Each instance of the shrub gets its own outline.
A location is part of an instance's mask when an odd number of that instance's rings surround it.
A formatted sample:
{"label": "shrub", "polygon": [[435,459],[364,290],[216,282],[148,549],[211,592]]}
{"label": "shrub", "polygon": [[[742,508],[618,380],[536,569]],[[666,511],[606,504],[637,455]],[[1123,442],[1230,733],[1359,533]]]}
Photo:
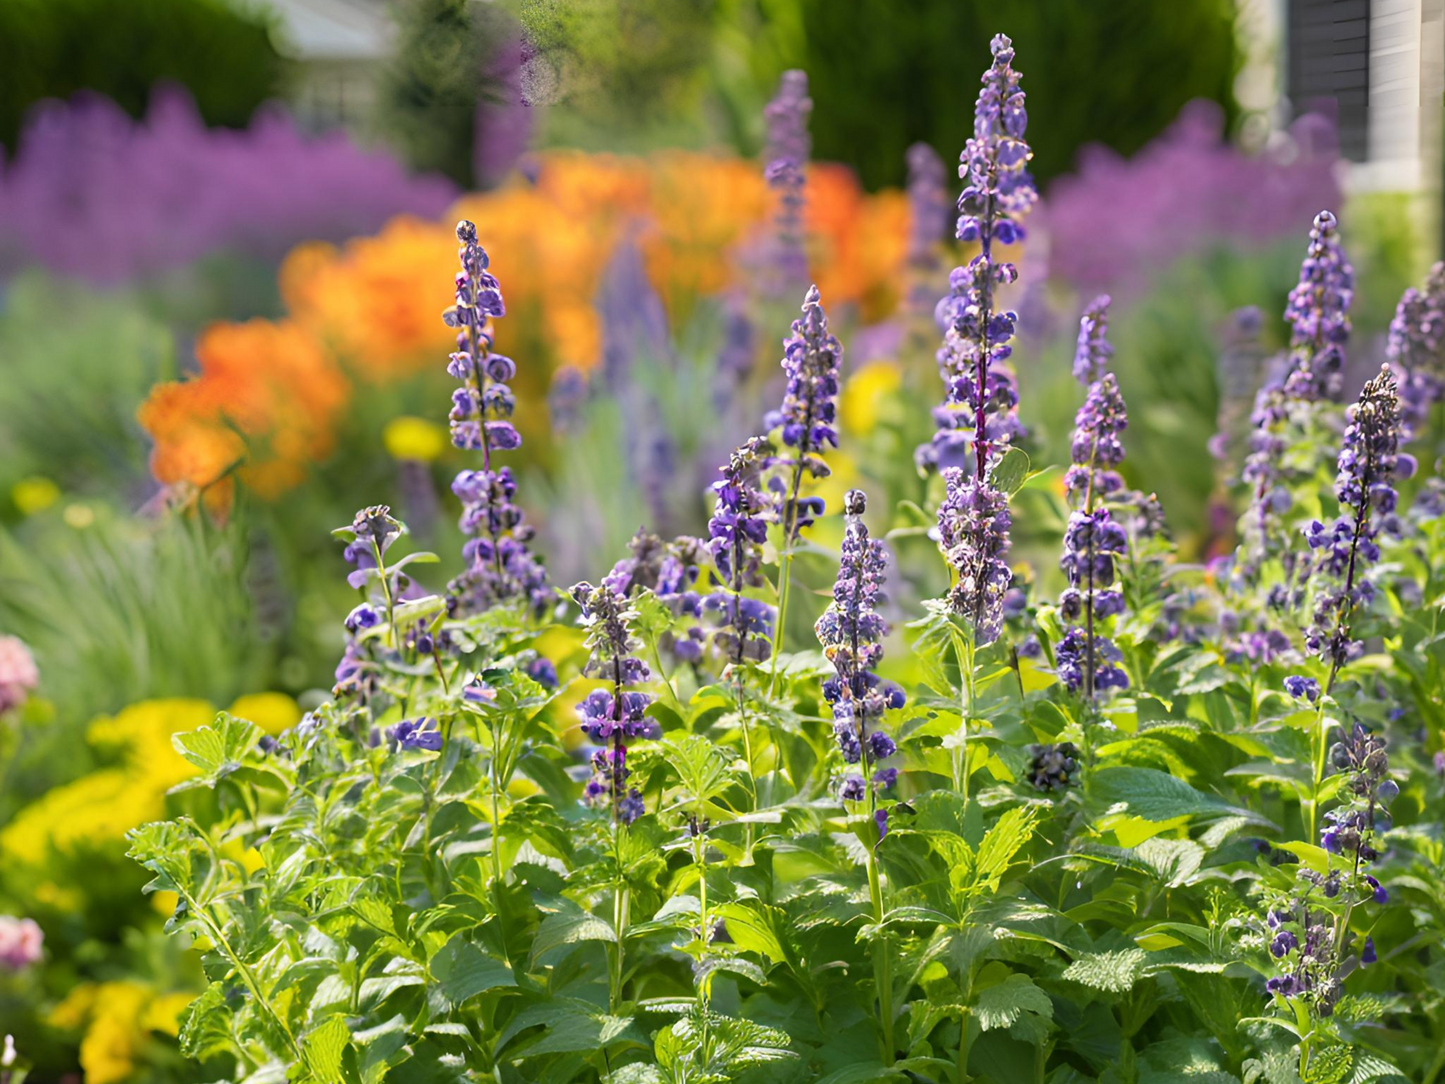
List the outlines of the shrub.
{"label": "shrub", "polygon": [[6,61],[0,74],[0,144],[13,150],[27,109],[45,98],[68,98],[82,89],[109,96],[134,118],[143,114],[155,82],[171,80],[188,88],[207,124],[245,127],[259,103],[277,94],[282,74],[281,61],[271,42],[269,22],[254,9],[241,8],[221,0],[126,0],[123,18],[110,0],[7,0],[0,4],[0,39],[6,42]]}
{"label": "shrub", "polygon": [[[1401,301],[1385,366],[1341,407],[1354,278],[1333,213],[1320,212],[1285,312],[1290,344],[1258,384],[1240,483],[1241,546],[1207,571],[1176,561],[1157,500],[1125,483],[1129,393],[1115,370],[1107,297],[1085,307],[1070,366],[1079,406],[1065,471],[1032,469],[1009,355],[1018,317],[1004,306],[1020,270],[1006,258],[1036,200],[1011,42],[999,35],[979,99],[957,232],[979,248],[941,303],[943,399],[916,463],[930,479],[928,502],[881,509],[856,488],[836,498],[829,475],[846,464],[838,405],[842,348],[814,286],[784,341],[781,403],[719,468],[705,538],[639,535],[606,574],[558,593],[537,558],[510,459],[527,435],[513,389],[519,364],[495,350],[505,291],[470,220],[458,223],[455,303],[447,309],[452,443],[476,460],[452,484],[462,508],[463,568],[443,588],[387,506],[366,507],[334,532],[356,598],[332,697],[278,737],[231,713],[175,740],[198,774],[185,783],[183,815],[133,831],[131,853],[177,901],[171,925],[206,943],[209,983],[180,1026],[180,1048],[211,1071],[317,1080],[757,1081],[1178,1079],[1362,1082],[1432,1074],[1441,773],[1436,632],[1445,504],[1438,479],[1411,480],[1445,381],[1445,265]],[[1031,577],[1012,550],[1026,513],[1049,512],[1059,575]],[[938,597],[915,602],[911,567],[888,552],[933,541],[948,579]],[[810,561],[836,568],[825,605],[793,578]],[[776,245],[769,274],[787,275],[793,255]],[[814,628],[805,642],[787,620],[802,611]]]}

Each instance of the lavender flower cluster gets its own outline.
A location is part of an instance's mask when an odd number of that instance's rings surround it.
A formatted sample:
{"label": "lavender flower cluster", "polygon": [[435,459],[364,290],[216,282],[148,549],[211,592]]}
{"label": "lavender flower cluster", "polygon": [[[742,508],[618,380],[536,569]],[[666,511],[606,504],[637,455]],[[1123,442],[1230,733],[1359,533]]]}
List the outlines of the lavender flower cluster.
{"label": "lavender flower cluster", "polygon": [[1285,394],[1292,399],[1307,402],[1338,398],[1344,361],[1343,344],[1347,341],[1351,326],[1348,313],[1353,297],[1354,275],[1338,237],[1338,221],[1330,211],[1321,211],[1313,222],[1306,258],[1302,261],[1299,281],[1288,296],[1284,317],[1291,328],[1289,373],[1285,381]]}
{"label": "lavender flower cluster", "polygon": [[[881,681],[874,671],[883,654],[882,642],[889,628],[876,610],[889,561],[882,542],[871,538],[862,518],[867,506],[864,492],[851,489],[844,498],[846,524],[838,575],[833,590],[833,601],[815,625],[815,633],[836,673],[823,683],[823,698],[831,705],[834,735],[847,764],[862,763],[865,776],[871,767],[896,752],[894,740],[878,726],[887,710],[903,707],[905,694],[895,683]],[[846,800],[861,801],[866,795],[864,775],[849,774],[843,781],[841,795]],[[880,790],[894,783],[898,770],[878,767],[871,775],[872,784]]]}
{"label": "lavender flower cluster", "polygon": [[738,448],[720,470],[721,478],[712,485],[716,504],[708,525],[708,548],[723,585],[705,599],[706,608],[720,615],[714,643],[722,657],[739,666],[746,660],[760,661],[769,655],[775,615],[771,606],[742,594],[745,588],[761,584],[761,548],[767,537],[767,518],[773,506],[759,486],[760,475],[767,459],[767,441],[755,436]]}
{"label": "lavender flower cluster", "polygon": [[940,544],[955,579],[948,597],[950,608],[970,621],[978,645],[993,643],[1001,631],[1004,615],[1004,601],[1013,577],[1007,561],[1011,521],[1006,494],[989,484],[965,475],[961,467],[948,467],[943,472],[947,492],[938,509],[937,523]]}
{"label": "lavender flower cluster", "polygon": [[1313,573],[1317,581],[1311,622],[1305,636],[1306,647],[1332,666],[1332,674],[1362,651],[1362,645],[1351,636],[1351,618],[1357,606],[1369,605],[1375,590],[1367,571],[1379,558],[1378,536],[1382,530],[1397,531],[1395,512],[1398,496],[1393,480],[1412,476],[1415,466],[1414,458],[1397,450],[1402,432],[1396,381],[1388,366],[1383,366],[1379,374],[1364,385],[1357,403],[1350,408],[1339,459],[1335,491],[1343,512],[1331,526],[1314,519],[1305,530],[1305,539],[1314,556]]}
{"label": "lavender flower cluster", "polygon": [[[649,591],[668,608],[675,618],[702,619],[703,599],[696,587],[701,571],[703,544],[696,538],[681,536],[669,542],[641,528],[629,543],[629,556],[618,561],[602,582],[621,596],[631,598],[644,591]],[[695,624],[679,633],[670,629],[662,634],[658,645],[682,662],[695,663],[701,660],[705,646],[705,634],[700,624]]]}
{"label": "lavender flower cluster", "polygon": [[520,448],[521,438],[510,420],[516,402],[508,383],[517,373],[514,361],[492,352],[493,338],[490,320],[506,313],[498,281],[490,272],[488,255],[478,242],[475,224],[464,220],[457,225],[461,269],[456,276],[456,303],[442,315],[447,326],[457,330],[456,350],[449,356],[448,373],[462,384],[453,394],[449,418],[453,443],[460,449],[482,451],[483,469],[460,471],[451,487],[463,504],[460,526],[468,538],[462,553],[469,567],[448,586],[448,606],[453,615],[481,612],[502,601],[519,598],[539,617],[553,602],[545,571],[527,547],[535,532],[514,500],[517,486],[510,468],[493,465],[493,453]]}
{"label": "lavender flower cluster", "polygon": [[805,169],[810,153],[808,118],[812,110],[806,72],[789,69],[782,74],[776,94],[765,108],[767,137],[764,155],[766,181],[778,196],[772,264],[777,280],[775,288],[787,289],[806,280],[808,269],[804,243]]}
{"label": "lavender flower cluster", "polygon": [[1389,328],[1386,355],[1398,381],[1403,432],[1412,434],[1421,428],[1433,406],[1445,395],[1445,261],[1432,266],[1422,291],[1410,286],[1403,294]]}
{"label": "lavender flower cluster", "polygon": [[998,34],[990,44],[994,62],[984,75],[975,108],[974,133],[961,156],[960,177],[967,181],[958,201],[957,239],[980,244],[980,251],[966,267],[955,268],[950,277],[950,294],[938,305],[937,318],[948,329],[937,357],[946,390],[945,402],[934,413],[937,430],[932,441],[916,450],[915,459],[922,472],[966,464],[963,428],[973,429],[974,470],[979,477],[1022,430],[1017,417],[1016,381],[1004,365],[1009,357],[1018,314],[995,307],[995,289],[1018,279],[1014,264],[994,259],[993,244],[1010,245],[1025,238],[1022,220],[1038,199],[1027,167],[1032,152],[1024,138],[1027,120],[1020,74],[1011,67],[1014,54],[1009,38]]}
{"label": "lavender flower cluster", "polygon": [[[1349,908],[1366,904],[1387,905],[1390,901],[1389,891],[1367,868],[1380,857],[1379,835],[1391,827],[1389,807],[1400,791],[1390,776],[1385,740],[1358,723],[1343,731],[1329,752],[1329,761],[1341,776],[1342,805],[1326,814],[1319,842],[1327,853],[1345,858],[1349,866],[1324,873],[1302,870],[1294,896],[1267,910],[1268,948],[1281,970],[1265,984],[1269,994],[1304,999],[1318,1017],[1331,1016],[1342,993],[1348,924],[1335,921],[1325,905],[1311,900],[1316,891],[1327,901],[1341,901]],[[1359,950],[1358,963],[1364,968],[1378,961],[1373,937],[1366,936]]]}
{"label": "lavender flower cluster", "polygon": [[340,240],[374,232],[397,213],[432,218],[456,200],[456,189],[441,176],[412,177],[386,153],[361,149],[343,132],[307,137],[280,106],[263,107],[244,131],[206,128],[186,90],[166,84],[155,89],[145,121],[134,121],[107,98],[83,92],[68,102],[46,102],[31,113],[11,161],[0,175],[0,255],[9,250],[59,272],[109,285],[170,270],[218,250],[236,250],[269,259],[278,258],[297,243],[311,239]]}
{"label": "lavender flower cluster", "polygon": [[594,690],[576,707],[584,733],[601,747],[592,757],[593,777],[584,790],[584,800],[593,805],[605,805],[616,822],[630,825],[644,810],[638,790],[628,787],[627,746],[623,739],[655,736],[655,726],[644,714],[652,699],[650,694],[629,687],[651,680],[648,666],[634,654],[639,645],[630,626],[637,616],[626,597],[606,583],[598,587],[582,581],[571,589],[571,596],[581,609],[591,654],[583,673],[611,683],[611,688]]}
{"label": "lavender flower cluster", "polygon": [[1301,433],[1308,428],[1314,404],[1339,395],[1344,346],[1350,327],[1348,312],[1353,296],[1353,273],[1338,238],[1337,219],[1328,211],[1321,211],[1315,218],[1298,283],[1291,291],[1284,316],[1291,329],[1291,348],[1280,375],[1260,386],[1250,420],[1254,429],[1241,475],[1250,489],[1252,498],[1241,524],[1244,547],[1239,564],[1245,582],[1252,582],[1265,562],[1285,548],[1281,522],[1293,503],[1286,455]]}
{"label": "lavender flower cluster", "polygon": [[1078,415],[1071,443],[1072,465],[1064,478],[1066,491],[1075,508],[1066,527],[1061,567],[1070,584],[1059,600],[1059,614],[1068,627],[1056,650],[1057,673],[1067,687],[1092,699],[1099,690],[1128,687],[1128,678],[1118,663],[1123,656],[1113,642],[1099,631],[1098,623],[1123,613],[1123,593],[1114,587],[1117,561],[1127,553],[1128,534],[1102,502],[1121,493],[1124,481],[1116,469],[1125,457],[1120,435],[1128,425],[1126,405],[1113,374],[1107,371],[1113,350],[1106,336],[1110,297],[1100,295],[1086,309],[1081,318],[1073,367],[1075,378],[1089,386]]}
{"label": "lavender flower cluster", "polygon": [[808,289],[802,308],[802,315],[792,323],[792,335],[785,340],[782,367],[786,375],[786,390],[780,410],[770,413],[764,421],[769,429],[781,427],[781,441],[795,452],[768,458],[767,467],[784,467],[786,477],[774,476],[772,483],[777,497],[776,519],[782,525],[785,543],[791,545],[825,508],[821,497],[800,498],[800,489],[805,475],[815,480],[827,477],[831,472],[821,454],[828,446],[838,446],[836,419],[843,349],[837,338],[831,334],[816,284]]}

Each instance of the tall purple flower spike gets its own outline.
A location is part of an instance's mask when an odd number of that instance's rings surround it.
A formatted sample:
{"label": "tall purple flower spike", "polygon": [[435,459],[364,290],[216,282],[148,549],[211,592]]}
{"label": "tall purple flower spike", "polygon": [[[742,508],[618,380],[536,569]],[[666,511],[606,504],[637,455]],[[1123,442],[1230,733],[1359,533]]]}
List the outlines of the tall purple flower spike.
{"label": "tall purple flower spike", "polygon": [[1351,406],[1339,456],[1335,492],[1343,513],[1332,525],[1314,519],[1305,530],[1305,538],[1314,556],[1311,574],[1316,578],[1313,614],[1305,636],[1306,647],[1331,665],[1332,678],[1345,663],[1360,655],[1364,646],[1352,636],[1351,623],[1357,607],[1369,605],[1375,590],[1366,573],[1379,558],[1380,550],[1375,540],[1382,530],[1394,531],[1398,495],[1393,482],[1413,475],[1416,460],[1398,450],[1402,429],[1397,384],[1388,364],[1365,385],[1356,404]]}
{"label": "tall purple flower spike", "polygon": [[457,225],[461,269],[456,276],[456,303],[442,315],[447,326],[457,330],[456,350],[449,356],[448,373],[460,382],[449,417],[453,442],[458,448],[482,452],[482,470],[461,470],[451,487],[464,504],[459,526],[468,537],[462,551],[468,567],[448,587],[448,608],[454,616],[480,612],[513,598],[523,598],[530,610],[540,616],[553,601],[545,571],[527,547],[535,533],[514,501],[516,482],[509,467],[497,467],[492,460],[497,453],[519,448],[522,440],[510,420],[516,401],[508,384],[517,371],[512,359],[492,352],[491,319],[506,314],[498,280],[490,273],[487,252],[479,245],[475,224],[464,220]]}
{"label": "tall purple flower spike", "polygon": [[1403,294],[1389,328],[1386,355],[1398,380],[1402,423],[1406,440],[1420,433],[1432,408],[1445,394],[1445,263],[1436,263],[1431,271],[1421,291],[1411,286]]}
{"label": "tall purple flower spike", "polygon": [[816,284],[810,287],[803,303],[801,316],[792,322],[792,335],[785,341],[782,366],[786,375],[786,389],[781,409],[768,415],[764,422],[770,429],[781,427],[781,440],[788,452],[771,458],[768,465],[788,468],[777,480],[778,519],[790,546],[823,509],[822,498],[798,498],[804,475],[820,480],[831,473],[821,453],[838,444],[837,409],[843,351],[838,339],[831,334]]}
{"label": "tall purple flower spike", "polygon": [[1013,374],[1006,367],[1018,314],[996,307],[995,288],[1016,281],[1018,271],[1012,263],[995,259],[994,246],[1012,244],[1025,237],[1022,219],[1037,202],[1037,193],[1027,167],[1032,152],[1024,138],[1027,120],[1019,73],[1012,68],[1014,53],[1008,37],[997,35],[990,44],[994,62],[984,75],[976,104],[974,134],[962,152],[959,174],[966,182],[958,202],[957,239],[980,244],[980,253],[965,267],[955,268],[950,277],[950,295],[940,303],[937,314],[947,331],[938,359],[946,390],[945,403],[934,412],[937,429],[934,439],[914,452],[920,471],[966,466],[961,429],[972,429],[973,472],[980,478],[1021,430],[1016,413],[1017,395]]}
{"label": "tall purple flower spike", "polygon": [[777,278],[775,288],[786,289],[807,281],[808,270],[804,242],[805,170],[811,150],[807,121],[812,109],[806,72],[789,69],[782,74],[776,94],[765,109],[767,139],[764,155],[766,181],[778,198],[774,221],[775,230],[772,268]]}
{"label": "tall purple flower spike", "polygon": [[[839,570],[833,591],[833,602],[815,624],[815,632],[836,674],[823,683],[822,693],[832,707],[835,737],[847,764],[862,763],[864,775],[870,775],[872,765],[897,751],[893,740],[877,726],[888,709],[904,706],[904,693],[896,684],[881,681],[873,670],[881,658],[888,627],[877,610],[888,560],[882,541],[870,538],[862,517],[867,505],[864,492],[851,489],[844,498],[846,525]],[[843,797],[858,801],[866,795],[863,776],[849,776],[843,782]],[[881,768],[871,776],[875,785],[888,785],[897,772]]]}

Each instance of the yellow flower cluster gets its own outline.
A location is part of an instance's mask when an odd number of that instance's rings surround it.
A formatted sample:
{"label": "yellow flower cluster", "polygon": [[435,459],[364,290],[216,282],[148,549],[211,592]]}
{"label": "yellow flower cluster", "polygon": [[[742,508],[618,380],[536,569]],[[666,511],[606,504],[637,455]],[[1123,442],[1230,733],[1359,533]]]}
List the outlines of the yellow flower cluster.
{"label": "yellow flower cluster", "polygon": [[[279,285],[289,318],[209,329],[197,346],[201,372],[189,381],[159,385],[141,409],[140,420],[154,442],[152,468],[157,478],[178,493],[202,493],[216,510],[227,506],[234,477],[268,500],[301,482],[309,464],[331,450],[336,422],[356,385],[384,383],[440,366],[453,341],[438,315],[449,305],[456,262],[453,223],[464,217],[477,222],[504,289],[509,317],[497,325],[498,351],[526,358],[527,367],[593,366],[600,356],[601,328],[593,303],[607,262],[620,239],[630,236],[640,248],[649,277],[676,321],[684,319],[696,298],[746,286],[768,236],[772,198],[756,161],[716,155],[670,151],[644,158],[557,151],[541,157],[535,172],[488,193],[465,196],[441,222],[400,216],[374,235],[338,246],[315,243],[296,248],[281,266]],[[820,163],[808,171],[806,220],[809,266],[831,311],[852,305],[866,324],[886,317],[897,307],[908,228],[907,198],[899,191],[865,194],[849,169]]]}
{"label": "yellow flower cluster", "polygon": [[179,1015],[195,996],[193,992],[161,992],[152,985],[131,981],[79,984],[49,1015],[48,1021],[52,1026],[72,1031],[85,1031],[78,1052],[86,1084],[114,1084],[127,1078],[137,1069],[149,1033],[153,1031],[174,1036],[178,1033]]}
{"label": "yellow flower cluster", "polygon": [[[55,859],[118,858],[124,853],[124,834],[135,826],[164,816],[166,791],[193,775],[196,770],[172,748],[171,735],[212,723],[216,713],[210,704],[196,699],[169,699],[138,702],[112,717],[102,717],[91,724],[86,737],[99,753],[118,762],[51,790],[20,811],[0,833],[0,851],[10,861],[43,870]],[[294,724],[301,714],[293,699],[280,694],[270,693],[239,698],[230,713],[249,719],[273,735]],[[53,885],[41,892],[62,905],[71,894],[62,884],[58,895]]]}

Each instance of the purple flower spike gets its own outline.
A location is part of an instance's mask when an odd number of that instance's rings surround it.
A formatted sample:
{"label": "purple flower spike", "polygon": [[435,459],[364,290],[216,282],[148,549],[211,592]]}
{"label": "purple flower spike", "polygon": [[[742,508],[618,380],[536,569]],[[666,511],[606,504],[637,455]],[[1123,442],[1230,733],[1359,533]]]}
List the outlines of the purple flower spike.
{"label": "purple flower spike", "polygon": [[871,538],[862,517],[866,509],[866,495],[860,490],[850,490],[845,497],[846,526],[838,575],[834,586],[832,603],[815,624],[815,633],[837,675],[823,683],[823,695],[832,707],[835,737],[847,763],[862,762],[866,773],[871,763],[888,758],[896,751],[896,743],[878,727],[887,709],[901,706],[901,690],[879,680],[874,670],[883,653],[882,641],[889,629],[875,608],[880,599],[889,559],[881,541]]}
{"label": "purple flower spike", "polygon": [[1306,529],[1306,540],[1313,552],[1314,608],[1304,644],[1332,666],[1332,674],[1363,651],[1363,645],[1351,635],[1351,622],[1358,606],[1369,604],[1374,589],[1367,577],[1368,570],[1379,558],[1379,548],[1375,541],[1382,528],[1393,533],[1397,529],[1394,513],[1397,498],[1393,483],[1397,468],[1401,425],[1397,385],[1389,366],[1383,366],[1379,374],[1363,386],[1358,402],[1350,408],[1338,463],[1335,491],[1343,513],[1330,528],[1316,521]]}
{"label": "purple flower spike", "polygon": [[475,224],[464,220],[456,228],[462,270],[456,276],[456,303],[442,315],[447,326],[458,330],[456,350],[450,356],[448,372],[463,385],[454,392],[450,417],[453,442],[458,448],[482,452],[483,468],[459,472],[451,487],[464,504],[460,527],[469,537],[462,550],[468,568],[448,585],[448,608],[453,616],[482,612],[510,599],[523,599],[529,611],[540,617],[554,601],[544,570],[528,547],[534,533],[514,499],[516,484],[509,467],[494,468],[493,453],[518,449],[522,439],[510,420],[515,400],[508,384],[517,370],[511,359],[492,353],[493,338],[490,321],[506,313],[498,281],[489,271],[489,257],[478,241]]}
{"label": "purple flower spike", "polygon": [[1349,309],[1353,298],[1354,274],[1339,241],[1337,218],[1327,210],[1316,215],[1310,234],[1310,242],[1297,285],[1291,290],[1284,315],[1291,328],[1291,370],[1285,382],[1286,395],[1305,402],[1338,397],[1344,360],[1342,348],[1350,333]]}
{"label": "purple flower spike", "polygon": [[1108,310],[1111,302],[1108,295],[1099,295],[1085,310],[1081,319],[1073,366],[1074,377],[1085,386],[1104,377],[1113,353],[1113,347],[1107,342],[1108,320]]}
{"label": "purple flower spike", "polygon": [[1032,152],[1023,137],[1028,121],[1018,72],[1011,67],[1014,54],[1009,38],[998,34],[990,45],[995,62],[984,74],[975,109],[974,134],[963,151],[958,175],[966,182],[958,202],[957,239],[980,244],[980,251],[966,267],[955,268],[950,277],[950,295],[939,304],[937,314],[946,331],[938,359],[946,390],[945,403],[934,413],[938,431],[931,442],[916,449],[915,461],[922,472],[963,465],[957,454],[960,428],[973,429],[973,469],[980,478],[1022,429],[1018,420],[1016,383],[1006,364],[1018,314],[995,306],[995,289],[1016,281],[1018,271],[1012,263],[995,260],[994,244],[1014,244],[1026,236],[1021,221],[1037,201],[1037,193],[1026,167]]}
{"label": "purple flower spike", "polygon": [[807,122],[812,109],[806,72],[790,69],[782,74],[776,94],[764,110],[767,132],[767,143],[764,151],[765,177],[769,187],[778,195],[774,219],[775,231],[772,265],[776,288],[786,290],[807,280],[808,267],[804,246],[805,171],[811,148]]}
{"label": "purple flower spike", "polygon": [[792,322],[792,336],[785,340],[782,366],[788,378],[782,408],[765,419],[769,428],[781,427],[782,444],[794,450],[793,454],[769,458],[767,466],[782,465],[788,467],[786,489],[779,494],[777,515],[789,545],[796,541],[801,529],[811,524],[817,501],[798,499],[804,475],[818,480],[831,474],[821,454],[827,447],[839,444],[836,425],[842,346],[830,332],[816,285],[809,288],[803,304],[801,317]]}
{"label": "purple flower spike", "polygon": [[1445,263],[1436,263],[1421,290],[1410,287],[1403,294],[1389,328],[1386,355],[1399,381],[1402,423],[1407,433],[1406,440],[1423,428],[1431,409],[1445,394]]}
{"label": "purple flower spike", "polygon": [[592,757],[594,776],[583,795],[585,803],[608,806],[616,822],[629,826],[644,810],[639,793],[626,785],[630,772],[626,765],[627,747],[622,739],[656,736],[655,724],[645,714],[653,698],[647,693],[627,687],[652,679],[647,665],[634,653],[641,646],[632,633],[632,622],[638,617],[626,596],[607,583],[597,586],[584,582],[571,588],[571,595],[580,608],[591,654],[583,673],[610,683],[610,688],[595,689],[576,707],[582,730],[602,747]]}
{"label": "purple flower spike", "polygon": [[761,584],[761,548],[767,536],[767,517],[772,502],[759,488],[759,473],[764,465],[766,442],[756,436],[737,449],[720,472],[721,478],[712,485],[716,496],[713,516],[709,521],[708,547],[724,589],[707,598],[706,607],[723,614],[723,624],[713,636],[720,653],[734,664],[766,658],[771,650],[773,614],[771,606],[743,596],[744,589]]}
{"label": "purple flower spike", "polygon": [[965,476],[960,468],[944,470],[946,495],[938,510],[938,531],[945,558],[957,577],[948,597],[951,608],[972,623],[978,645],[993,643],[1002,628],[1004,598],[1013,576],[1006,560],[1010,545],[1009,532],[1011,524],[1007,497],[993,486]]}

